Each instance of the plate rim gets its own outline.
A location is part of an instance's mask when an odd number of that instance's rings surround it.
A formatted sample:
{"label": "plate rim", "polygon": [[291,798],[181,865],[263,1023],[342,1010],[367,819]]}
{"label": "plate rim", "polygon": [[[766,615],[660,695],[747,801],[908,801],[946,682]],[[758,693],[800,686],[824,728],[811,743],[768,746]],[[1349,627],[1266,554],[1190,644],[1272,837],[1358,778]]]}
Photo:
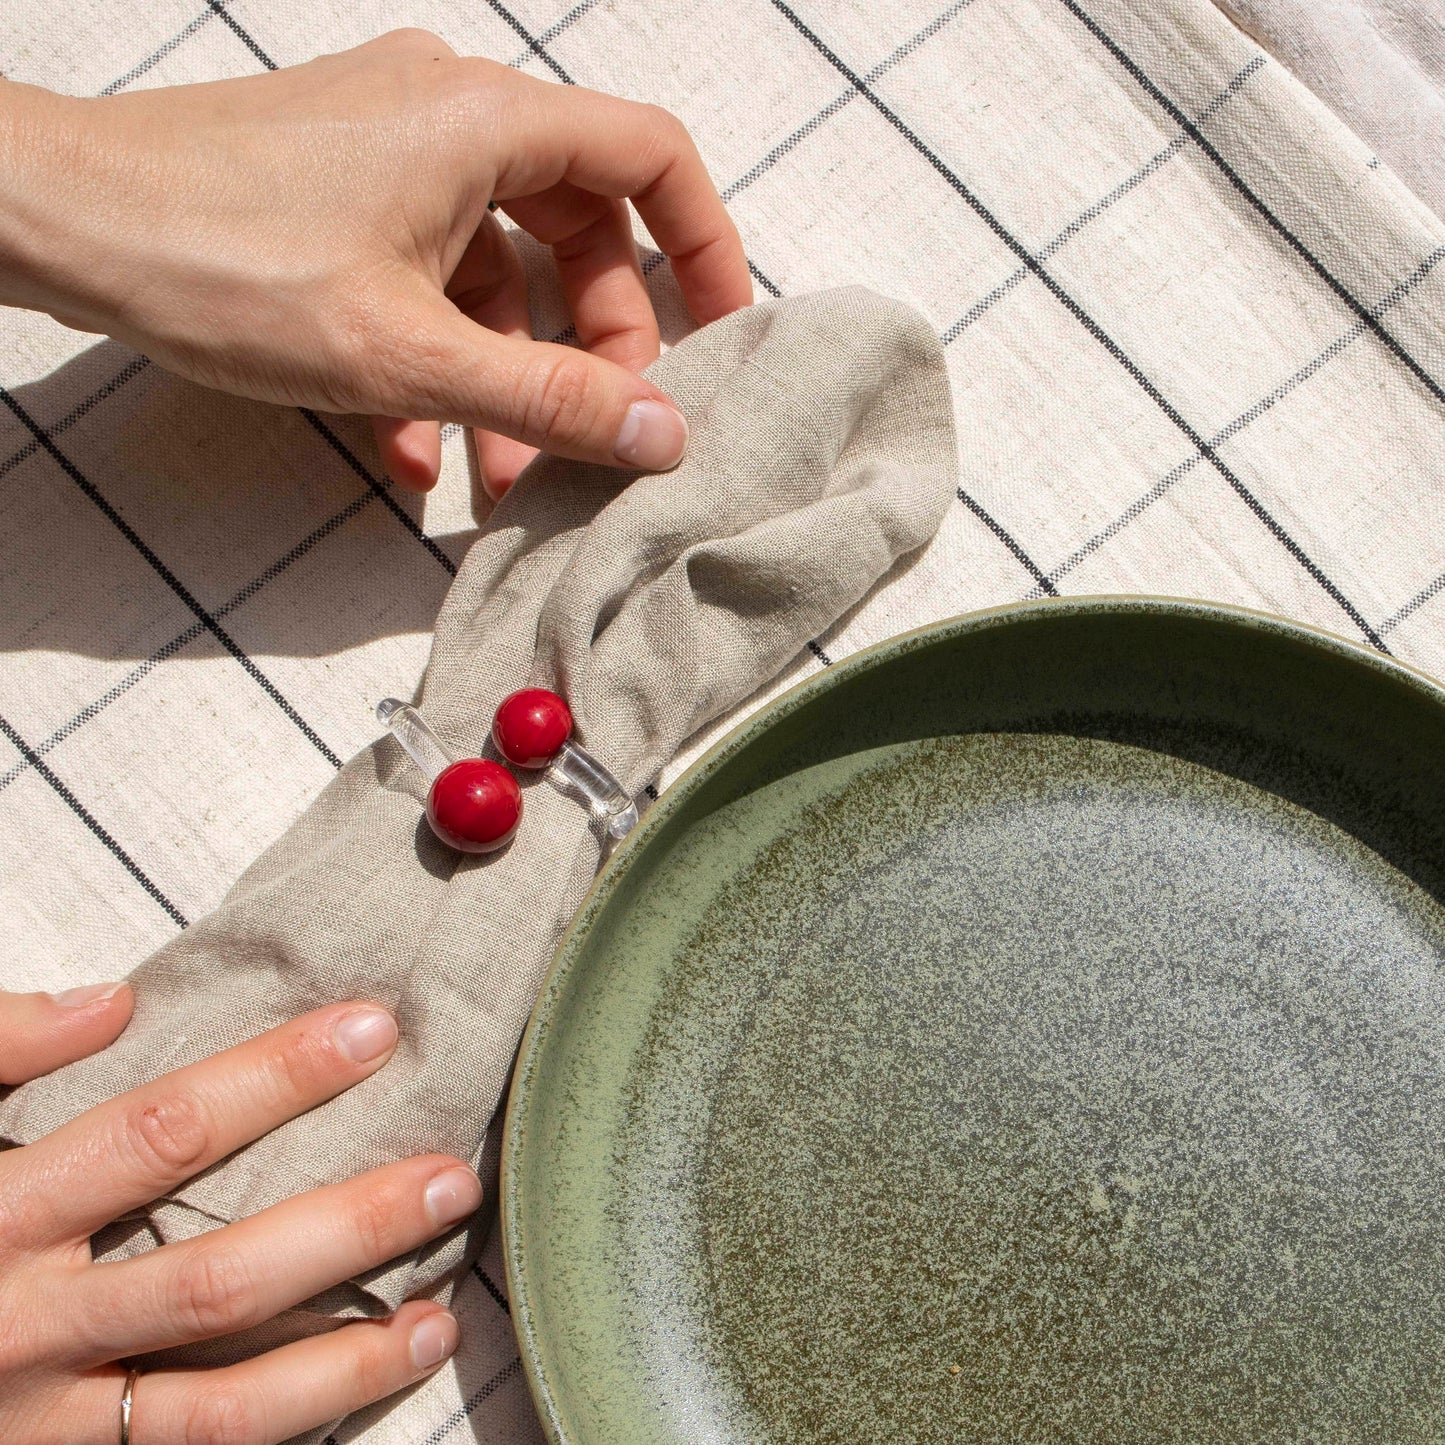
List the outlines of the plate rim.
{"label": "plate rim", "polygon": [[530,1086],[551,1014],[558,1004],[590,922],[616,891],[634,859],[717,767],[749,744],[753,736],[856,673],[936,640],[1048,614],[1168,614],[1202,618],[1301,639],[1408,684],[1445,712],[1445,683],[1395,656],[1328,629],[1264,610],[1204,599],[1166,595],[1104,593],[1028,600],[957,614],[885,638],[792,685],[726,731],[681,773],[604,863],[562,935],[543,977],[511,1070],[500,1154],[499,1218],[511,1321],[523,1370],[542,1423],[554,1445],[578,1445],[578,1437],[564,1413],[539,1343],[528,1280],[519,1197],[527,1114],[534,1096]]}

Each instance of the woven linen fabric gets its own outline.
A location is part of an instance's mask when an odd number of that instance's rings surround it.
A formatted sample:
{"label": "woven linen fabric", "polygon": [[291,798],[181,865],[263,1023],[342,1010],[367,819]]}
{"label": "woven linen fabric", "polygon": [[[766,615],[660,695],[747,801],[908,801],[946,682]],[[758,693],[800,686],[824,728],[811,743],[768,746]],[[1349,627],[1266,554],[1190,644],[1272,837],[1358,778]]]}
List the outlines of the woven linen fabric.
{"label": "woven linen fabric", "polygon": [[[760,296],[858,283],[914,303],[943,341],[959,424],[960,492],[922,558],[812,640],[773,689],[900,630],[974,608],[1060,593],[1164,593],[1255,606],[1333,630],[1445,676],[1443,223],[1336,115],[1206,0],[903,0],[887,7],[836,0],[526,0],[288,3],[284,0],[15,0],[0,20],[0,72],[77,93],[207,79],[289,64],[408,23],[539,76],[661,102],[688,123],[742,230]],[[208,909],[374,734],[370,705],[420,677],[438,605],[488,506],[473,483],[463,436],[448,431],[442,486],[424,501],[396,494],[381,480],[364,423],[236,402],[179,382],[125,350],[16,312],[4,317],[4,390],[0,392],[0,611],[6,655],[0,696],[0,817],[10,841],[1,875],[0,985],[51,988],[121,974]],[[541,1439],[508,1321],[499,1241],[493,1236],[456,1298],[463,1348],[424,1388],[346,1421],[337,1442],[532,1442]],[[546,265],[529,251],[536,333],[564,336],[567,320]],[[668,270],[646,254],[667,339],[687,328]],[[663,772],[661,787],[737,714],[705,730]]]}
{"label": "woven linen fabric", "polygon": [[[951,401],[938,340],[918,313],[856,287],[751,307],[694,334],[649,372],[683,408],[693,432],[685,459],[673,472],[643,476],[545,458],[525,471],[470,549],[440,615],[420,702],[433,728],[459,757],[482,753],[497,704],[520,684],[552,687],[567,696],[579,740],[608,763],[629,793],[639,793],[694,732],[753,693],[935,531],[958,486]],[[390,736],[353,758],[292,828],[247,871],[217,910],[174,939],[132,974],[137,1012],[117,1044],[13,1091],[0,1109],[0,1138],[28,1144],[89,1106],[338,998],[377,998],[398,1017],[399,1054],[372,1078],[284,1125],[187,1183],[152,1210],[148,1231],[130,1222],[104,1235],[97,1251],[127,1253],[233,1220],[407,1154],[446,1151],[477,1162],[547,963],[597,870],[601,835],[586,810],[535,775],[524,777],[524,822],[509,847],[484,857],[461,855],[437,841],[421,817],[428,782]],[[467,1231],[326,1296],[343,1313],[382,1313],[439,1284],[464,1261]]]}
{"label": "woven linen fabric", "polygon": [[1440,0],[1218,0],[1220,7],[1295,74],[1365,140],[1436,213],[1445,216],[1445,4]]}

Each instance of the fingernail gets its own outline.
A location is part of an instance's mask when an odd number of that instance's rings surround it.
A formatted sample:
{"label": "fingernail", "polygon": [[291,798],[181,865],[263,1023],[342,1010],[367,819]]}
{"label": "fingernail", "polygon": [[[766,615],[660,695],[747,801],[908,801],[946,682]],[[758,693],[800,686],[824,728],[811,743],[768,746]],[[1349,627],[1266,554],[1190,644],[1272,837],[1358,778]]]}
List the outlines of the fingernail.
{"label": "fingernail", "polygon": [[431,1180],[425,1188],[425,1206],[434,1225],[440,1227],[453,1224],[475,1212],[481,1203],[482,1193],[480,1182],[476,1174],[470,1169],[458,1166],[448,1169]]}
{"label": "fingernail", "polygon": [[349,1012],[337,1021],[333,1029],[334,1041],[340,1053],[352,1063],[362,1063],[374,1060],[394,1046],[397,1038],[397,1026],[390,1014],[378,1008]]}
{"label": "fingernail", "polygon": [[421,1371],[432,1369],[454,1353],[459,1342],[459,1329],[456,1319],[448,1313],[441,1312],[428,1315],[413,1328],[410,1338],[410,1354],[414,1369]]}
{"label": "fingernail", "polygon": [[682,414],[674,408],[658,400],[644,399],[633,403],[628,409],[614,445],[614,456],[621,462],[640,469],[656,471],[671,468],[682,459],[688,440],[688,425]]}
{"label": "fingernail", "polygon": [[112,997],[125,985],[120,982],[115,982],[76,987],[51,996],[57,1005],[66,1008],[79,1008]]}

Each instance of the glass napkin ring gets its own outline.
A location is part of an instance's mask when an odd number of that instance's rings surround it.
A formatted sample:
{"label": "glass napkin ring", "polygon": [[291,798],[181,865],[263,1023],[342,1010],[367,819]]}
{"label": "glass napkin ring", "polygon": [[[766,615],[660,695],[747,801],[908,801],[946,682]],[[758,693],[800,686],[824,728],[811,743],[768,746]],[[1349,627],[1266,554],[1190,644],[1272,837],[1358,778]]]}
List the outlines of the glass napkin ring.
{"label": "glass napkin ring", "polygon": [[[484,758],[456,759],[434,734],[415,707],[390,697],[377,705],[376,714],[428,780],[427,818],[439,839],[465,853],[491,852],[508,844],[520,824],[523,807],[520,787],[505,767]],[[497,750],[512,766],[539,771],[559,791],[579,796],[594,819],[612,839],[623,839],[638,822],[638,808],[613,775],[595,758],[571,738],[573,719],[565,700],[546,689],[528,688],[510,694],[498,707],[492,731]]]}

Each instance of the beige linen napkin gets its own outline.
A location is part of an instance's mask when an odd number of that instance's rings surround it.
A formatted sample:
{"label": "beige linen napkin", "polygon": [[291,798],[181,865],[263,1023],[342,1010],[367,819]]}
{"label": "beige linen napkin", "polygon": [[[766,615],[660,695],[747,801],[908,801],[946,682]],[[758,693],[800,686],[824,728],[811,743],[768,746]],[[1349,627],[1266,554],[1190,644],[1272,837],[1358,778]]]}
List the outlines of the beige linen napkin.
{"label": "beige linen napkin", "polygon": [[[649,374],[685,407],[693,432],[688,456],[674,473],[640,477],[548,458],[528,469],[474,543],[443,606],[419,702],[433,727],[461,756],[483,750],[495,704],[525,683],[554,687],[570,700],[580,739],[635,792],[653,779],[687,737],[768,681],[902,558],[933,536],[957,482],[950,394],[938,341],[922,316],[858,288],[755,307],[709,327],[672,350]],[[223,903],[135,971],[136,1014],[123,1038],[103,1053],[15,1091],[0,1107],[0,1137],[29,1142],[90,1105],[329,1001],[373,997],[396,1011],[402,1041],[387,1068],[344,1095],[275,1131],[97,1241],[98,1253],[128,1254],[253,1213],[290,1195],[411,1154],[439,1149],[479,1162],[522,1028],[558,939],[594,876],[600,849],[582,806],[534,778],[526,781],[524,824],[508,850],[481,858],[459,856],[435,841],[422,818],[423,780],[391,739],[383,739],[352,760],[296,824],[245,873]],[[380,1313],[419,1291],[435,1291],[467,1256],[461,1233],[324,1297],[267,1329],[265,1343],[315,1327],[321,1313]]]}

